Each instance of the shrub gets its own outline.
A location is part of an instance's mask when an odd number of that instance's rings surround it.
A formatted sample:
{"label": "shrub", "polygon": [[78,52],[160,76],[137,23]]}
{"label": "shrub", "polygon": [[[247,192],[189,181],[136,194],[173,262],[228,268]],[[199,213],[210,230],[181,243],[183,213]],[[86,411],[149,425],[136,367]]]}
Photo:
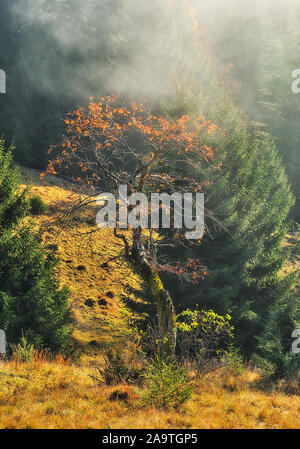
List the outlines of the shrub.
{"label": "shrub", "polygon": [[233,328],[230,323],[231,318],[230,315],[222,316],[217,314],[211,310],[207,311],[199,310],[192,310],[188,309],[177,316],[177,342],[178,352],[181,359],[185,364],[191,364],[196,371],[197,375],[206,373],[214,369],[222,354],[222,350],[229,342],[233,335]]}
{"label": "shrub", "polygon": [[30,213],[33,215],[39,215],[43,214],[47,211],[47,207],[46,205],[40,196],[36,195],[37,196],[32,196],[29,201],[30,201]]}
{"label": "shrub", "polygon": [[144,375],[146,382],[146,390],[141,397],[141,402],[143,406],[154,406],[160,408],[166,408],[173,407],[177,408],[190,398],[193,391],[193,388],[189,381],[187,373],[183,366],[179,365],[175,360],[165,360],[157,358]]}
{"label": "shrub", "polygon": [[240,353],[239,349],[235,348],[232,343],[228,346],[228,350],[224,352],[221,359],[223,366],[223,370],[230,375],[232,375],[236,377],[242,376],[246,370],[243,358],[241,354]]}
{"label": "shrub", "polygon": [[243,374],[245,373],[246,369],[243,358],[238,349],[234,347],[231,342],[227,351],[224,351],[221,358],[222,368],[220,372],[220,379],[222,383],[222,387],[230,391],[236,391],[240,390],[244,387]]}
{"label": "shrub", "polygon": [[288,383],[293,382],[299,382],[298,387],[300,387],[299,379],[300,367],[300,361],[298,355],[291,352],[284,352],[279,341],[274,337],[273,341],[270,342],[270,347],[274,343],[273,347],[275,352],[271,357],[269,353],[264,357],[254,353],[253,360],[257,367],[261,378],[262,385],[267,386],[282,380]]}
{"label": "shrub", "polygon": [[34,356],[34,352],[35,350],[33,345],[29,343],[24,335],[22,335],[22,336],[19,343],[14,345],[11,345],[12,353],[12,357],[19,362],[26,362],[33,361]]}
{"label": "shrub", "polygon": [[137,383],[141,380],[144,369],[143,364],[137,357],[136,354],[132,354],[127,350],[120,350],[120,348],[110,348],[104,352],[104,356],[105,364],[103,369],[99,369],[99,371],[104,380],[107,385],[117,385],[121,383]]}

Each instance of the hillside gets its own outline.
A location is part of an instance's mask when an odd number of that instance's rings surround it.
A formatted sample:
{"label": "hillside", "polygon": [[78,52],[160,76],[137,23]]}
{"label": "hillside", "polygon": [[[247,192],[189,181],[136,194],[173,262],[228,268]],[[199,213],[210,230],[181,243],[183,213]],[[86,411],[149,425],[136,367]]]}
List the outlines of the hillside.
{"label": "hillside", "polygon": [[127,345],[128,335],[128,320],[134,319],[122,302],[122,298],[140,301],[141,285],[140,279],[125,266],[117,262],[110,262],[108,267],[101,268],[102,264],[120,252],[120,244],[114,236],[111,229],[98,230],[95,234],[86,234],[90,229],[90,224],[95,225],[96,210],[91,209],[85,209],[63,228],[57,224],[57,219],[78,197],[76,186],[72,186],[60,178],[54,177],[47,177],[41,180],[37,171],[23,168],[22,173],[26,182],[32,184],[31,191],[33,195],[39,195],[48,207],[47,213],[34,218],[37,227],[42,230],[42,237],[45,245],[54,249],[60,261],[58,269],[58,274],[61,285],[66,285],[70,292],[70,302],[75,318],[75,327],[74,338],[81,351],[81,361],[92,362],[94,358],[99,359],[99,349],[115,343]]}
{"label": "hillside", "polygon": [[[101,443],[134,445],[140,441],[152,444],[196,444],[197,429],[300,429],[300,151],[300,59],[300,0],[255,1],[243,0],[57,0],[2,0],[0,19],[0,103],[0,429],[96,429],[90,433]],[[139,439],[137,429],[156,429],[143,434],[157,435],[151,440]],[[135,437],[126,439],[126,428],[131,430]]]}
{"label": "hillside", "polygon": [[[32,193],[41,197],[48,205],[47,213],[36,218],[36,224],[42,228],[44,243],[56,249],[61,261],[58,271],[61,283],[68,286],[71,294],[70,301],[76,320],[74,338],[81,350],[80,359],[73,363],[60,357],[50,361],[36,354],[35,360],[25,363],[15,360],[0,363],[0,378],[2,387],[0,393],[0,428],[103,428],[194,429],[232,428],[269,429],[300,428],[300,398],[297,394],[297,386],[291,383],[282,383],[279,390],[263,391],[259,385],[259,374],[249,370],[240,377],[219,370],[196,381],[193,395],[180,410],[162,410],[141,406],[139,399],[142,387],[125,384],[117,386],[108,386],[101,382],[97,368],[103,364],[101,349],[116,345],[119,351],[130,351],[128,320],[133,318],[121,302],[124,295],[131,295],[133,300],[140,301],[141,283],[126,267],[111,263],[108,269],[102,269],[101,264],[118,252],[118,243],[113,236],[111,230],[102,230],[91,236],[89,242],[83,240],[81,234],[86,230],[93,211],[86,211],[64,229],[59,231],[55,218],[78,194],[65,181],[52,177],[40,181],[38,172],[25,169],[23,174],[26,184],[30,178],[32,185]],[[286,245],[293,245],[293,258],[299,257],[297,250],[298,240],[296,236],[288,236]],[[294,258],[290,263],[297,264]]]}

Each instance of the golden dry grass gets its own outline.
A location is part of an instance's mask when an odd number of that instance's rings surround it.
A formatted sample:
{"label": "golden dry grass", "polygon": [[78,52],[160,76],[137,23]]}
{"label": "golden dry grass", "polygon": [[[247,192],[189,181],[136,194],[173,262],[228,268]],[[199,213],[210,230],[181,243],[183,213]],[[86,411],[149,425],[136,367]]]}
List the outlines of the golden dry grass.
{"label": "golden dry grass", "polygon": [[[84,429],[89,428],[136,429],[140,428],[153,429],[284,429],[300,428],[300,396],[289,396],[276,392],[267,394],[253,389],[253,383],[257,376],[251,372],[245,375],[242,388],[228,390],[228,384],[222,381],[222,376],[214,374],[201,383],[197,384],[192,398],[179,410],[160,410],[152,408],[141,408],[139,404],[138,390],[128,385],[115,387],[99,386],[88,374],[95,374],[90,367],[65,365],[61,361],[33,363],[35,362],[19,363],[13,361],[0,364],[0,428],[63,428]],[[125,401],[120,400],[114,401],[110,400],[110,395],[117,388],[127,392],[129,398]]]}

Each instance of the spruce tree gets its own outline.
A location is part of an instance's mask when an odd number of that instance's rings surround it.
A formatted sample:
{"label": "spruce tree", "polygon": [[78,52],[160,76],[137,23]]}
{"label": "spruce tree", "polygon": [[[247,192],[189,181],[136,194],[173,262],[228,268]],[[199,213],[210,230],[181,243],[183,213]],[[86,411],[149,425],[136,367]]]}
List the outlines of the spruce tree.
{"label": "spruce tree", "polygon": [[29,210],[28,192],[20,189],[20,177],[18,168],[13,164],[12,149],[5,150],[4,141],[0,140],[0,147],[0,328],[5,330],[8,344],[16,344],[24,334],[28,342],[32,344],[37,348],[48,348],[55,352],[67,352],[70,346],[71,326],[72,321],[68,304],[68,294],[65,288],[60,289],[55,276],[55,267],[57,260],[49,253],[45,252],[38,236],[29,224],[25,224],[23,219]]}
{"label": "spruce tree", "polygon": [[[283,241],[289,226],[288,214],[294,203],[294,198],[280,157],[274,141],[268,133],[259,131],[247,123],[243,111],[239,110],[228,97],[220,95],[220,100],[206,113],[211,120],[219,124],[226,135],[223,143],[216,142],[216,166],[222,164],[220,170],[208,172],[203,166],[198,175],[200,182],[206,179],[210,181],[205,190],[207,208],[214,211],[215,217],[220,224],[206,219],[209,230],[203,237],[202,243],[198,249],[183,250],[181,257],[198,258],[207,268],[208,276],[196,286],[182,285],[173,278],[165,281],[173,297],[179,298],[176,305],[178,310],[197,304],[207,309],[212,308],[220,314],[231,313],[237,339],[245,355],[250,356],[256,349],[258,342],[257,338],[264,332],[266,315],[278,300],[284,301],[291,297],[295,281],[293,277],[281,277],[281,271],[289,256],[282,246]],[[178,254],[173,254],[171,250],[168,255],[178,259]]]}
{"label": "spruce tree", "polygon": [[196,286],[178,285],[173,278],[168,287],[171,291],[178,289],[179,307],[184,309],[187,305],[198,304],[207,309],[212,308],[220,314],[228,313],[232,315],[236,337],[245,355],[250,356],[257,346],[257,339],[264,330],[266,316],[277,301],[290,300],[295,279],[289,276],[281,276],[281,271],[289,255],[281,246],[289,225],[288,215],[294,199],[275,144],[269,136],[256,136],[251,134],[240,119],[228,135],[224,146],[219,148],[219,159],[222,163],[221,173],[210,174],[212,185],[205,187],[206,207],[214,211],[220,225],[207,221],[209,232],[204,235],[201,246],[194,250],[185,251],[185,257],[199,258],[207,268],[208,276]]}

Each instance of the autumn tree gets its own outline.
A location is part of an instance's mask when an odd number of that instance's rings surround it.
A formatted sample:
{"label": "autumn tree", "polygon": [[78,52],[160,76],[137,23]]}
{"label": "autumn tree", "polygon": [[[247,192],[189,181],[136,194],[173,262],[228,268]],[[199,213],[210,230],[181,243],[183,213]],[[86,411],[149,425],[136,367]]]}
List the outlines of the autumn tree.
{"label": "autumn tree", "polygon": [[[95,102],[92,98],[89,106],[79,108],[68,115],[65,121],[66,131],[60,147],[55,149],[57,155],[48,163],[47,174],[55,174],[62,170],[86,188],[86,194],[74,208],[82,207],[94,202],[103,188],[116,196],[120,185],[126,185],[130,195],[143,193],[148,198],[154,193],[166,192],[170,195],[202,192],[203,185],[191,175],[213,163],[215,149],[208,145],[211,134],[222,136],[220,129],[210,121],[201,116],[194,117],[186,116],[173,120],[152,114],[150,106],[134,102],[130,103],[118,96],[109,96]],[[188,246],[199,244],[199,240],[187,240],[183,228],[179,230],[175,220],[174,209],[170,201],[169,207],[160,202],[161,213],[170,215],[170,229],[166,229],[164,238],[156,239],[154,230],[143,231],[142,226],[130,229],[130,237],[118,220],[114,229],[114,234],[122,243],[123,250],[118,257],[124,261],[138,273],[150,288],[156,307],[158,319],[159,349],[162,354],[170,355],[174,352],[176,341],[176,317],[172,300],[160,277],[161,270],[174,273],[188,281],[195,283],[205,275],[205,269],[198,259],[189,260],[184,264],[179,261],[170,263],[166,259],[157,257],[158,247],[183,245]],[[185,167],[189,168],[190,177],[184,176]],[[212,211],[205,210],[206,215],[213,216]],[[149,220],[151,216],[151,207],[147,211]],[[133,206],[129,204],[127,209],[133,211]]]}

